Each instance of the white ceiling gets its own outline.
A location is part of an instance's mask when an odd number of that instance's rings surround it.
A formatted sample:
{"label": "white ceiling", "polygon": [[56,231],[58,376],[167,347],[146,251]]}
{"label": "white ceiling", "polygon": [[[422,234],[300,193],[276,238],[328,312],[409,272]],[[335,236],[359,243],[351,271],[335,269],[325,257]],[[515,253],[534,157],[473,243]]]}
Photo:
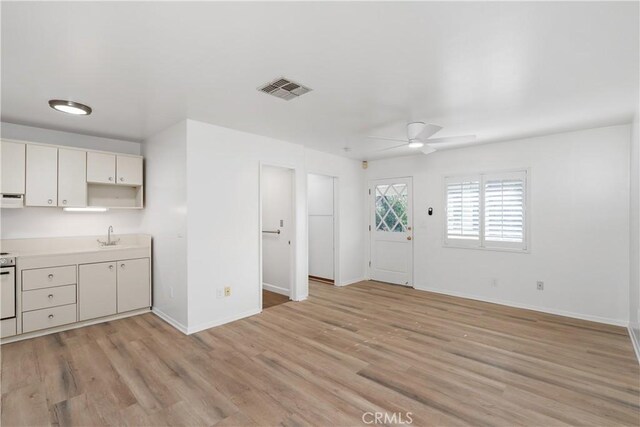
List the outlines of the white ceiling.
{"label": "white ceiling", "polygon": [[[407,121],[420,120],[445,126],[435,137],[475,133],[480,143],[629,121],[638,102],[639,51],[638,2],[542,3],[191,3],[70,2],[60,3],[2,2],[2,121],[139,141],[185,118],[189,118],[277,138],[319,149],[361,159],[410,154],[410,149],[373,152],[394,143],[367,139],[366,134],[404,138]],[[288,102],[257,92],[256,87],[282,75],[312,88],[314,92]],[[90,117],[71,117],[51,110],[46,102],[54,97],[88,103],[95,111]]]}

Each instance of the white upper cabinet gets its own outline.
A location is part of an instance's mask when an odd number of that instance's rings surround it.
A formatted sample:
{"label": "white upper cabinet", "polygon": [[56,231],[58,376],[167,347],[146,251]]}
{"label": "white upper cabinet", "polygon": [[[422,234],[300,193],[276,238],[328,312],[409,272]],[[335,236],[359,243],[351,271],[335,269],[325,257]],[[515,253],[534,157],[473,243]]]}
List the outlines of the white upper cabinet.
{"label": "white upper cabinet", "polygon": [[38,145],[27,144],[26,151],[26,197],[25,204],[28,206],[57,206],[57,172],[58,148]]}
{"label": "white upper cabinet", "polygon": [[119,184],[135,186],[141,186],[143,182],[143,163],[142,158],[138,157],[123,156],[117,155],[117,183]]}
{"label": "white upper cabinet", "polygon": [[25,194],[25,155],[26,151],[25,144],[5,141],[1,141],[0,158],[1,156],[1,188],[0,193],[5,194]]}
{"label": "white upper cabinet", "polygon": [[48,207],[99,207],[119,209],[142,209],[144,205],[143,157],[135,155],[93,151],[69,147],[27,142],[17,142],[0,140],[0,195],[1,207],[43,206]]}
{"label": "white upper cabinet", "polygon": [[85,207],[87,203],[86,166],[87,153],[85,151],[66,149],[60,148],[58,152],[58,206],[65,207]]}
{"label": "white upper cabinet", "polygon": [[94,152],[87,152],[87,173],[86,178],[87,182],[91,183],[116,184],[116,155]]}

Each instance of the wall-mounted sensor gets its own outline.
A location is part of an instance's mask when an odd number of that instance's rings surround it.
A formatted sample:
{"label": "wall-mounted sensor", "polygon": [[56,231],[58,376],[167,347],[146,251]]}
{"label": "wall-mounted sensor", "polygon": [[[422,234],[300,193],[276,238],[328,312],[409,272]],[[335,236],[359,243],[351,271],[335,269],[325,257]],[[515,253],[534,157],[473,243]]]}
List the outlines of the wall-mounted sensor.
{"label": "wall-mounted sensor", "polygon": [[434,208],[430,207],[428,209],[428,214],[429,216],[433,215],[433,209]]}

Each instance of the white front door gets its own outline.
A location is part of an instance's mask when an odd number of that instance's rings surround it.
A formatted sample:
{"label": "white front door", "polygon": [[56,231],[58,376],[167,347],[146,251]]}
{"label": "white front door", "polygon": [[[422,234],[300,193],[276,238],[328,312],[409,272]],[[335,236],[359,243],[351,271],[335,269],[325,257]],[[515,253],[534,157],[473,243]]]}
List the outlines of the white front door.
{"label": "white front door", "polygon": [[370,226],[371,230],[370,277],[374,280],[407,286],[413,286],[412,269],[413,252],[412,215],[412,178],[394,178],[372,181],[370,186],[371,214]]}

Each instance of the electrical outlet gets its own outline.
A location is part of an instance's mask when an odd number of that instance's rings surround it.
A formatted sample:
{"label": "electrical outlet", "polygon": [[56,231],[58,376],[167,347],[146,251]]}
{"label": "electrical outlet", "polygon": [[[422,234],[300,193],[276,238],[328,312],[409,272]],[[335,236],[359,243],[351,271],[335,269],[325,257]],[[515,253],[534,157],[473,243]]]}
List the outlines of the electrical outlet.
{"label": "electrical outlet", "polygon": [[224,296],[224,292],[222,288],[217,288],[216,291],[216,297],[218,298],[222,298]]}
{"label": "electrical outlet", "polygon": [[537,290],[542,290],[540,291],[544,290],[544,282],[542,281],[537,281]]}
{"label": "electrical outlet", "polygon": [[228,286],[224,288],[224,296],[226,297],[231,296],[231,287]]}

